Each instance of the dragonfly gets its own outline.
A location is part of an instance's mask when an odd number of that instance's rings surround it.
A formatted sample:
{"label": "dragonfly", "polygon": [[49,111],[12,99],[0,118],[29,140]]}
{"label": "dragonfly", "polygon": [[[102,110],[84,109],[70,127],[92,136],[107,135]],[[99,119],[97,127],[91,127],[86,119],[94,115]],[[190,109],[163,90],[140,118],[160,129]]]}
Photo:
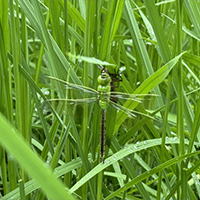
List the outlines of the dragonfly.
{"label": "dragonfly", "polygon": [[127,108],[117,103],[116,104],[116,99],[121,99],[128,100],[130,99],[139,103],[141,103],[141,101],[147,94],[132,94],[113,91],[111,89],[111,84],[112,80],[107,70],[106,70],[104,66],[101,70],[101,74],[99,75],[97,79],[98,85],[97,90],[96,90],[92,88],[80,85],[70,83],[62,80],[55,77],[47,76],[51,79],[63,83],[69,89],[73,89],[81,91],[86,93],[92,95],[92,97],[80,99],[49,99],[49,101],[64,101],[74,103],[87,103],[98,102],[99,106],[101,109],[101,126],[100,131],[101,129],[100,138],[100,155],[102,163],[104,163],[105,157],[105,153],[106,131],[106,111],[109,105],[110,106],[111,106],[118,110],[123,112],[127,114],[128,116],[132,117],[136,117],[137,114],[144,115],[144,116],[152,118],[151,116],[135,111],[130,110]]}

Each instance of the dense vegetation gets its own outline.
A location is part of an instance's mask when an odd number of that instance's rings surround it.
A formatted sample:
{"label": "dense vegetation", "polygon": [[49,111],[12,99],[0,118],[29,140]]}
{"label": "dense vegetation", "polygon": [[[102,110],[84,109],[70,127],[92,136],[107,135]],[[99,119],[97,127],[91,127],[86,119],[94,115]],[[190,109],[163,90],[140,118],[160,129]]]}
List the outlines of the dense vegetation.
{"label": "dense vegetation", "polygon": [[[22,0],[1,0],[0,5],[0,113],[0,199],[76,199],[177,199],[200,199],[199,165],[199,133],[200,101],[199,97],[200,35],[200,2],[195,0],[56,0],[26,1]],[[100,152],[101,110],[97,102],[89,103],[85,100],[79,105],[78,102],[50,100],[70,98],[77,99],[85,99],[91,97],[86,92],[82,93],[84,86],[97,90],[97,78],[101,72],[102,63],[110,74],[121,74],[121,81],[115,83],[117,92],[127,93],[126,99],[118,99],[117,104],[123,105],[122,111],[109,106],[106,112],[106,138],[105,161],[101,163]],[[63,87],[63,83],[54,81],[49,76],[82,86],[76,86],[77,91],[67,87]],[[140,95],[141,101],[130,101],[128,94]]]}

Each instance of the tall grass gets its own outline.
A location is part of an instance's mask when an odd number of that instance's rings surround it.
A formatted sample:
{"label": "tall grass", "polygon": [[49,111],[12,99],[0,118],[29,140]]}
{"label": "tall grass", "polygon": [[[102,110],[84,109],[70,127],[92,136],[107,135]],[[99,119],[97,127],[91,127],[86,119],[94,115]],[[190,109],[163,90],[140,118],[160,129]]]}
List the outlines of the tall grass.
{"label": "tall grass", "polygon": [[[98,199],[200,199],[199,165],[199,121],[200,115],[199,84],[199,67],[200,63],[199,48],[200,29],[198,23],[200,16],[200,5],[198,1],[180,0],[151,1],[147,0],[75,0],[46,0],[40,1],[6,0],[0,2],[0,65],[1,69],[0,84],[0,162],[0,199]],[[120,92],[135,94],[154,94],[148,99],[141,102],[133,102],[129,100],[117,101],[127,109],[137,111],[136,117],[129,116],[123,112],[109,107],[106,112],[106,156],[104,164],[100,162],[100,130],[101,112],[97,103],[89,104],[64,104],[60,101],[51,102],[47,99],[64,99],[73,95],[59,82],[55,82],[47,76],[52,76],[68,82],[96,89],[97,85],[97,78],[101,71],[98,67],[104,60],[109,73],[118,73],[123,70],[122,79],[116,90]],[[72,98],[77,99],[85,99],[89,95],[78,90]]]}

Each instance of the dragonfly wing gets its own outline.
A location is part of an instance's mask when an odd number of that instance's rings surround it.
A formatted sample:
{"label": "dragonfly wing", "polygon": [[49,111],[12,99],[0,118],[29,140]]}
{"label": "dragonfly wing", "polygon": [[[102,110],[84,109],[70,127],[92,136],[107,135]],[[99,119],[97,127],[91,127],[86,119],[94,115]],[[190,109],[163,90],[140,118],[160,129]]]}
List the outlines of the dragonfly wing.
{"label": "dragonfly wing", "polygon": [[110,92],[110,96],[120,98],[118,99],[123,99],[127,100],[130,99],[134,101],[136,101],[141,103],[142,99],[145,98],[146,100],[146,97],[150,97],[149,98],[157,96],[158,95],[152,94],[132,94],[117,92]]}
{"label": "dragonfly wing", "polygon": [[93,97],[91,98],[77,99],[49,99],[43,102],[68,102],[72,104],[81,103],[91,103],[96,101],[99,99],[97,97]]}
{"label": "dragonfly wing", "polygon": [[69,88],[70,89],[75,89],[80,90],[84,92],[93,94],[97,95],[98,93],[99,92],[94,89],[84,86],[70,83],[63,80],[59,79],[55,77],[48,76],[48,78],[52,80],[57,81],[65,85],[65,87]]}
{"label": "dragonfly wing", "polygon": [[110,101],[109,104],[110,105],[118,110],[123,112],[129,116],[132,117],[136,117],[137,115],[141,115],[149,118],[154,119],[154,118],[147,114],[143,113],[133,110],[131,110],[114,102]]}

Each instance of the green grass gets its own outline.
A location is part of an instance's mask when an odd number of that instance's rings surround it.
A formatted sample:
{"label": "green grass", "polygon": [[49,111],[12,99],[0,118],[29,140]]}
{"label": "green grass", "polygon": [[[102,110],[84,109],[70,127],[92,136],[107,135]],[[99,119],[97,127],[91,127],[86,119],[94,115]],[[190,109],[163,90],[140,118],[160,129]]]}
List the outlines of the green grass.
{"label": "green grass", "polygon": [[[0,199],[32,199],[36,200],[49,199],[146,199],[200,199],[199,154],[200,139],[199,134],[200,102],[199,98],[200,34],[199,22],[200,14],[200,5],[198,1],[180,0],[151,1],[147,0],[57,0],[30,1],[18,0],[5,0],[0,2],[0,146]],[[97,89],[97,78],[101,71],[96,65],[104,63],[110,73],[115,73],[119,70],[124,70],[117,91],[134,94],[156,94],[156,96],[140,102],[118,100],[125,108],[142,113],[150,113],[152,118],[141,115],[131,117],[124,113],[113,108],[107,108],[106,131],[106,156],[105,163],[100,163],[100,131],[101,113],[98,104],[65,105],[61,102],[51,102],[47,99],[64,98],[71,95],[70,90],[65,90],[61,83],[55,83],[47,76],[52,76],[72,83]],[[77,90],[73,98],[87,98],[87,94]]]}

